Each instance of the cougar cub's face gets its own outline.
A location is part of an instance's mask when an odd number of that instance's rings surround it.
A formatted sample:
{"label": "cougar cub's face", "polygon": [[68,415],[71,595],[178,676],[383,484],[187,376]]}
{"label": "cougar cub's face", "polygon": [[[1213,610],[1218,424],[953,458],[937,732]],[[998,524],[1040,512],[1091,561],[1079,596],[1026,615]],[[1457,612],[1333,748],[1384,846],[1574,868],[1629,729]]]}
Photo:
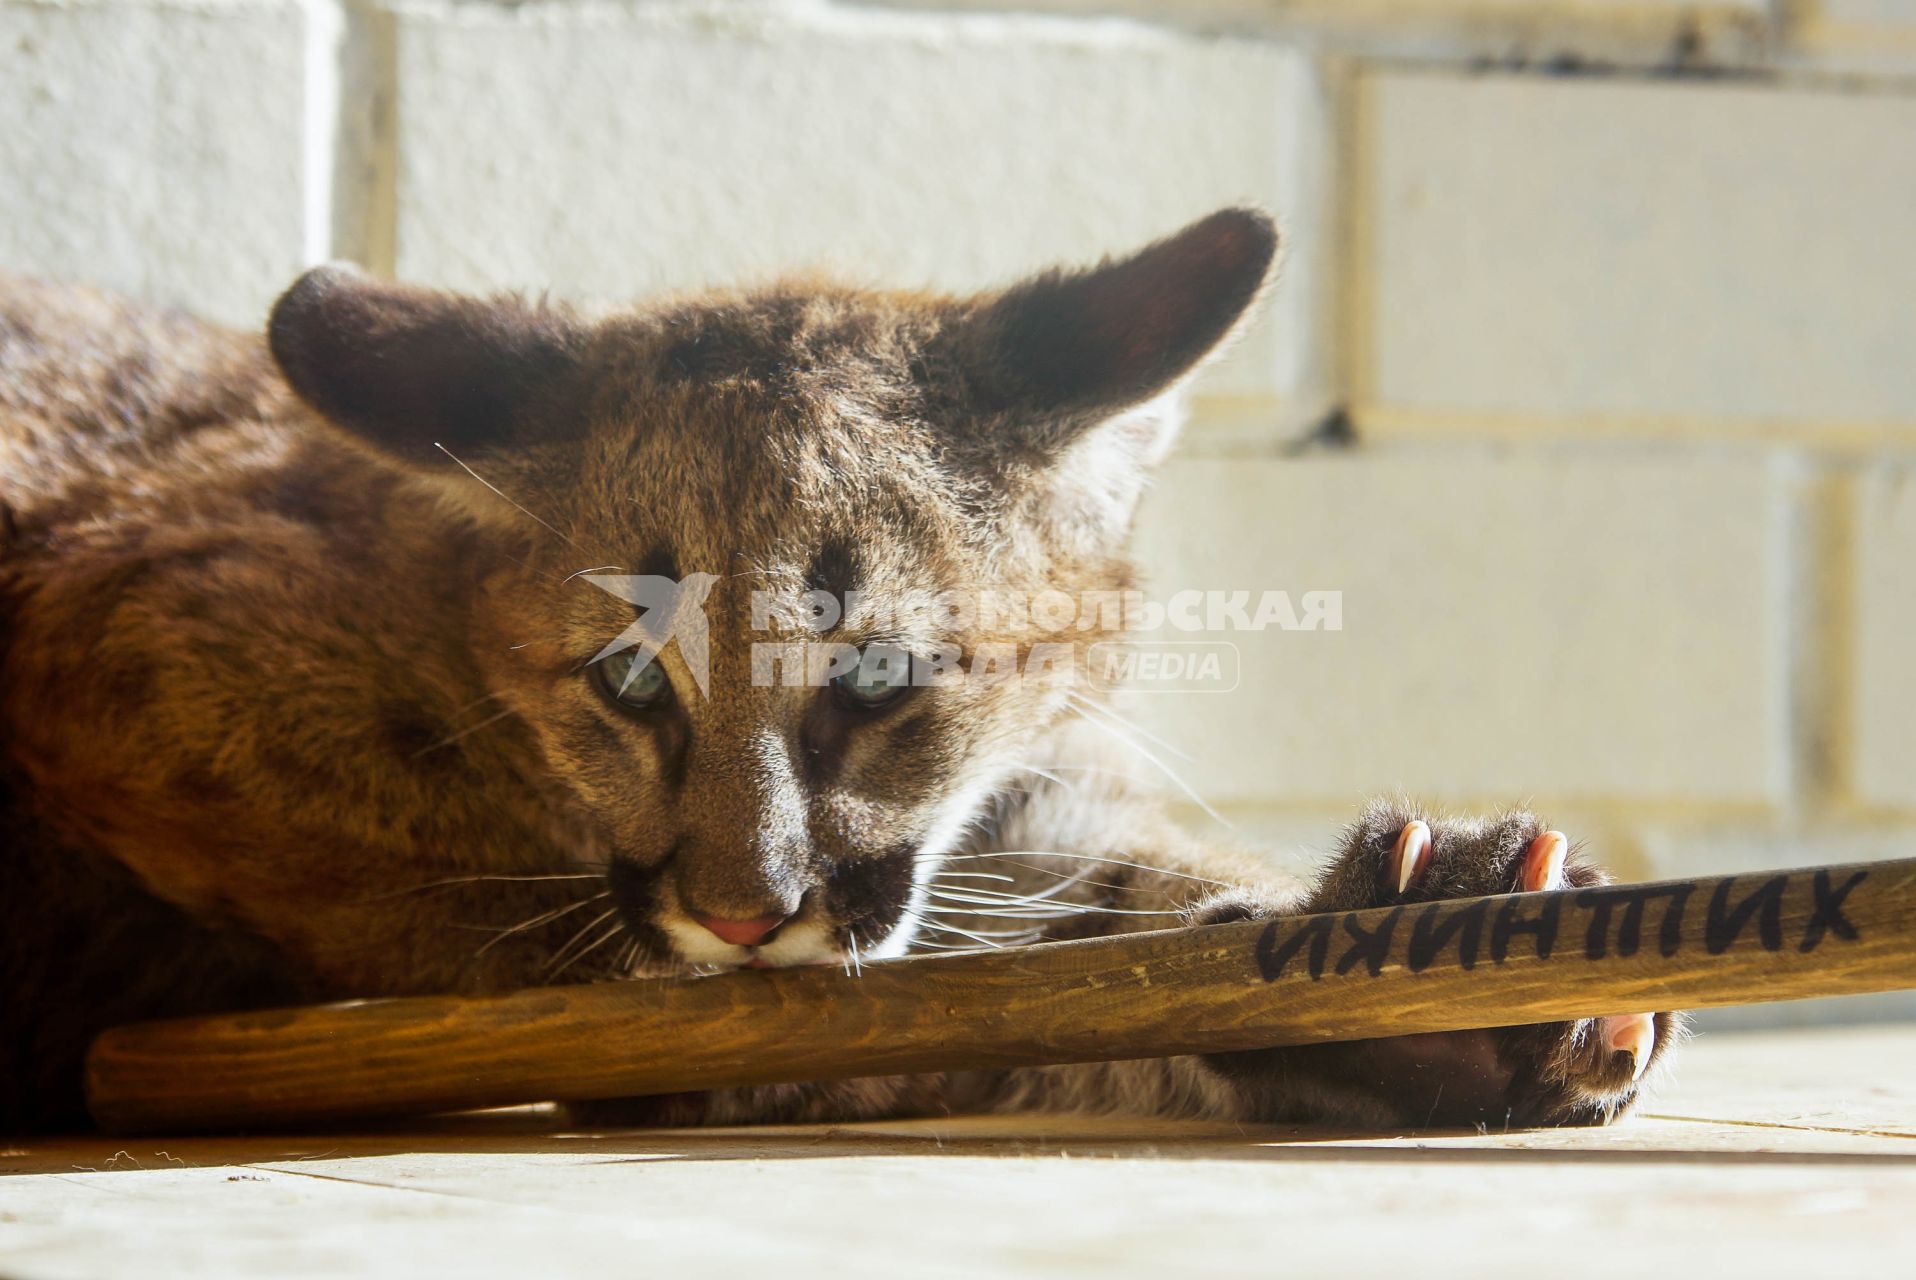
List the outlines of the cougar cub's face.
{"label": "cougar cub's face", "polygon": [[[1055,681],[919,684],[882,678],[936,652],[973,648],[977,634],[907,616],[911,593],[1028,580],[1044,583],[1053,567],[1035,546],[1017,554],[1006,528],[966,505],[958,478],[940,473],[934,438],[906,415],[862,410],[835,391],[725,385],[717,360],[745,359],[760,373],[790,355],[776,347],[701,357],[697,338],[663,354],[659,392],[607,410],[581,453],[576,481],[531,489],[526,503],[567,533],[487,584],[482,627],[499,640],[484,654],[489,680],[535,728],[544,756],[593,820],[612,895],[628,928],[660,954],[705,964],[800,964],[898,949],[909,932],[908,907],[923,864],[947,848],[1016,765],[1019,732],[1058,713],[1067,686]],[[630,578],[681,584],[677,601],[632,604]],[[636,622],[660,648],[609,649]],[[838,674],[801,648],[855,656]]]}
{"label": "cougar cub's face", "polygon": [[[322,268],[299,281],[274,311],[272,348],[296,391],[326,417],[399,461],[482,523],[499,556],[483,573],[465,642],[484,694],[531,728],[553,801],[584,834],[575,858],[599,872],[642,961],[722,966],[804,964],[901,951],[917,926],[912,907],[931,866],[1016,778],[1037,736],[1085,687],[1083,664],[1029,661],[1035,646],[1067,642],[1078,655],[1100,632],[927,603],[1107,590],[1129,584],[1121,550],[1143,476],[1169,443],[1165,395],[1233,329],[1269,275],[1276,237],[1264,216],[1227,210],[1122,261],[964,300],[792,286],[596,316],[431,293]],[[975,659],[982,649],[1013,656],[1010,677],[986,678]]]}

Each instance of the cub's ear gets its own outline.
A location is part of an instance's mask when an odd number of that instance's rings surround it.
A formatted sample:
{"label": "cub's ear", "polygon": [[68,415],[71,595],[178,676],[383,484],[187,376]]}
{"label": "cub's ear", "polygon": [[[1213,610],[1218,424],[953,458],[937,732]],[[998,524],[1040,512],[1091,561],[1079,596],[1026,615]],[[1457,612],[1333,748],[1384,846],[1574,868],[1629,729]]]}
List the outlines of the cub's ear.
{"label": "cub's ear", "polygon": [[563,412],[555,399],[584,346],[584,329],[569,313],[509,299],[481,299],[372,279],[351,266],[327,265],[306,272],[276,302],[267,327],[271,351],[295,393],[326,417],[395,456],[420,463],[452,466],[452,455],[548,442],[583,429],[578,415]]}
{"label": "cub's ear", "polygon": [[1061,449],[1092,425],[1160,396],[1180,381],[1235,332],[1272,276],[1279,236],[1270,216],[1253,209],[1224,209],[1132,255],[1077,272],[1050,271],[972,302],[952,328],[953,349],[943,354],[962,370],[966,415],[1045,450]]}
{"label": "cub's ear", "polygon": [[930,413],[947,423],[961,454],[996,477],[1016,516],[1047,530],[1056,543],[1109,551],[1123,542],[1152,468],[1166,456],[1183,416],[1173,389],[1238,330],[1274,274],[1279,235],[1271,218],[1256,210],[1226,208],[1132,255],[1082,271],[1044,273],[1003,291],[962,302],[926,350],[922,371]]}

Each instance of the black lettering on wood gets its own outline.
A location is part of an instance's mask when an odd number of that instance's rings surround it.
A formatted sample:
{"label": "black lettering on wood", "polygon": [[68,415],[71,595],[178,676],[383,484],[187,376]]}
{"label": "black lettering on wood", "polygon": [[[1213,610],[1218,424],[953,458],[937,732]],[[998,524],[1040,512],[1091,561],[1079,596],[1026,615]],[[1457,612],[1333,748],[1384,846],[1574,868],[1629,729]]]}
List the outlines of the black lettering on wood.
{"label": "black lettering on wood", "polygon": [[1587,889],[1577,895],[1576,904],[1591,909],[1591,921],[1585,936],[1585,954],[1588,959],[1601,959],[1608,953],[1612,942],[1611,925],[1614,909],[1620,906],[1623,911],[1615,917],[1614,952],[1621,957],[1633,956],[1640,949],[1647,904],[1660,898],[1668,900],[1659,929],[1659,951],[1666,956],[1674,954],[1681,941],[1680,929],[1682,913],[1696,885],[1687,882],[1671,885],[1632,885]]}
{"label": "black lettering on wood", "polygon": [[1553,950],[1561,918],[1562,897],[1553,896],[1545,900],[1535,919],[1519,918],[1520,900],[1512,899],[1502,903],[1492,923],[1489,950],[1491,961],[1500,964],[1506,960],[1512,939],[1521,935],[1534,936],[1537,959],[1547,959]]}
{"label": "black lettering on wood", "polygon": [[1415,921],[1407,951],[1407,967],[1412,972],[1420,972],[1434,962],[1438,953],[1454,936],[1457,940],[1457,956],[1460,967],[1466,971],[1474,969],[1489,904],[1489,900],[1479,900],[1461,909],[1450,903],[1433,903],[1424,908]]}
{"label": "black lettering on wood", "polygon": [[1778,875],[1767,880],[1733,907],[1729,907],[1729,899],[1735,883],[1734,879],[1723,881],[1714,893],[1709,904],[1705,927],[1706,950],[1712,955],[1721,954],[1734,944],[1753,915],[1758,918],[1758,938],[1765,951],[1781,950],[1780,906],[1789,877]]}
{"label": "black lettering on wood", "polygon": [[1289,937],[1279,940],[1289,922],[1282,919],[1273,919],[1260,936],[1255,951],[1260,973],[1266,982],[1273,981],[1282,975],[1285,966],[1308,944],[1311,948],[1307,963],[1307,971],[1313,980],[1321,978],[1324,971],[1329,941],[1334,922],[1329,916],[1308,917],[1303,925],[1294,927]]}
{"label": "black lettering on wood", "polygon": [[1658,950],[1660,955],[1667,958],[1676,954],[1682,943],[1682,924],[1687,903],[1696,889],[1695,883],[1685,882],[1671,886],[1659,932]]}
{"label": "black lettering on wood", "polygon": [[1846,941],[1855,941],[1859,936],[1856,927],[1841,912],[1842,903],[1851,891],[1869,875],[1867,871],[1854,872],[1841,887],[1832,887],[1828,871],[1817,870],[1813,879],[1813,912],[1806,925],[1798,951],[1807,953],[1821,943],[1827,931]]}
{"label": "black lettering on wood", "polygon": [[1362,960],[1369,974],[1374,977],[1379,975],[1387,958],[1394,931],[1403,914],[1404,907],[1397,907],[1392,910],[1368,933],[1360,927],[1357,913],[1347,913],[1343,919],[1343,927],[1353,940],[1351,945],[1335,963],[1335,972],[1341,976]]}

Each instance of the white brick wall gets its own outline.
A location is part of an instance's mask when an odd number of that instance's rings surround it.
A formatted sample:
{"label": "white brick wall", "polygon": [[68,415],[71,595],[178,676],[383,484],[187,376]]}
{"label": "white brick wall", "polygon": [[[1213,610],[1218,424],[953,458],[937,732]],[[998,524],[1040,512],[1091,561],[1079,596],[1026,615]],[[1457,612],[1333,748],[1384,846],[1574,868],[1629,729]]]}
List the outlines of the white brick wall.
{"label": "white brick wall", "polygon": [[[545,284],[565,293],[615,296],[730,282],[811,266],[894,284],[979,288],[1049,264],[1129,248],[1221,205],[1251,201],[1307,220],[1319,129],[1312,69],[1298,54],[1268,44],[1189,37],[1129,25],[983,18],[932,21],[821,10],[464,4],[403,6],[397,23],[396,264],[400,276],[472,288]],[[1210,381],[1213,391],[1284,395],[1306,382],[1317,265],[1300,249],[1269,317]]]}
{"label": "white brick wall", "polygon": [[[1244,684],[1232,697],[1140,695],[1134,711],[1193,754],[1178,770],[1247,833],[1323,850],[1364,794],[1398,786],[1455,806],[1532,799],[1630,876],[1916,851],[1916,264],[1916,7],[1907,0],[1407,0],[1354,6],[1325,0],[1029,0],[1048,15],[1001,13],[1017,0],[892,0],[889,9],[824,1],[0,0],[0,266],[93,279],[251,324],[304,260],[338,252],[428,283],[612,296],[823,265],[878,282],[968,287],[1129,246],[1222,203],[1255,199],[1284,216],[1289,263],[1268,320],[1201,388],[1193,431],[1142,516],[1147,567],[1161,587],[1342,589],[1345,631],[1241,637]],[[1359,447],[1290,456],[1283,446],[1329,406],[1348,408]]]}
{"label": "white brick wall", "polygon": [[1492,454],[1446,450],[1282,460],[1192,460],[1173,465],[1149,501],[1139,531],[1155,585],[1242,590],[1342,590],[1344,631],[1233,634],[1242,654],[1243,680],[1237,695],[1161,694],[1138,701],[1161,731],[1196,757],[1187,776],[1213,802],[1246,803],[1269,797],[1347,803],[1369,791],[1396,789],[1431,798],[1763,805],[1778,802],[1786,770],[1778,487],[1762,460],[1687,455]]}
{"label": "white brick wall", "polygon": [[1794,35],[1793,60],[1828,69],[1905,75],[1916,58],[1916,4],[1910,0],[1819,0],[1803,7]]}
{"label": "white brick wall", "polygon": [[257,324],[267,303],[302,265],[304,212],[303,159],[305,23],[297,0],[211,0],[207,3],[9,2],[0,12],[0,268],[92,281],[154,299],[185,302],[227,320]]}
{"label": "white brick wall", "polygon": [[1358,308],[1365,314],[1356,395],[1390,409],[1562,417],[1785,421],[1813,428],[1916,422],[1916,256],[1904,249],[1916,208],[1916,96],[1688,82],[1382,72],[1361,79],[1356,181],[1363,196]]}
{"label": "white brick wall", "polygon": [[1857,796],[1865,805],[1908,811],[1916,808],[1916,471],[1906,467],[1880,467],[1861,478],[1858,487],[1855,533],[1855,647],[1851,670],[1849,720],[1854,729],[1853,752]]}
{"label": "white brick wall", "polygon": [[[869,0],[874,3],[906,9],[1018,9],[1079,15],[1121,14],[1206,29],[1261,31],[1333,54],[1352,53],[1372,59],[1549,65],[1573,59],[1603,66],[1655,67],[1692,62],[1710,65],[1767,61],[1773,52],[1779,16],[1771,0],[975,0]],[[1838,6],[1896,5],[1906,0],[1828,0]],[[1816,0],[1797,0],[1790,15],[1799,24]]]}

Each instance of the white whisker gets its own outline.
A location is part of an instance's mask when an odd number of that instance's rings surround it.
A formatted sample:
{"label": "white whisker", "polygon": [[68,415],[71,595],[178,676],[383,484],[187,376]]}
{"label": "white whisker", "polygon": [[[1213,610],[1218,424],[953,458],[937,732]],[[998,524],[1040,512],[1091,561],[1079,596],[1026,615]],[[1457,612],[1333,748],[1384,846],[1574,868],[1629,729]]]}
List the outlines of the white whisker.
{"label": "white whisker", "polygon": [[[1235,887],[1225,882],[1185,872],[1107,856],[1047,850],[976,851],[955,856],[962,859],[1054,857],[1109,864],[1147,871],[1155,874],[1193,881],[1221,888]],[[1013,864],[1053,874],[1050,869],[1023,862]]]}
{"label": "white whisker", "polygon": [[548,976],[555,978],[566,969],[589,956],[617,936],[623,929],[623,923],[615,920],[612,927]]}
{"label": "white whisker", "polygon": [[[1031,936],[1035,931],[1028,929],[1013,931],[977,931],[967,935],[982,938],[1023,938]],[[954,913],[963,916],[979,915],[985,913],[968,912]],[[947,914],[933,909],[929,914],[938,915]],[[927,922],[927,927],[942,927],[934,923]]]}
{"label": "white whisker", "polygon": [[1079,706],[1077,713],[1082,720],[1106,733],[1153,765],[1213,820],[1228,828],[1233,825],[1213,808],[1174,770],[1146,747],[1129,736],[1114,724],[1094,719]]}
{"label": "white whisker", "polygon": [[548,964],[546,977],[555,976],[558,968],[562,967],[561,962],[590,931],[598,927],[617,913],[617,906],[610,908],[580,928],[559,950]]}
{"label": "white whisker", "polygon": [[1018,901],[1028,903],[1048,901],[1076,886],[1087,882],[1091,868],[1082,868],[1068,876],[1047,869],[1032,867],[1056,878],[1059,882],[1044,890],[1008,895],[976,886],[947,886],[947,890],[1010,898],[1015,897]]}
{"label": "white whisker", "polygon": [[473,959],[477,959],[507,938],[523,931],[553,921],[609,896],[607,891],[545,912],[502,931],[475,951]]}
{"label": "white whisker", "polygon": [[1028,764],[1017,763],[1010,766],[1019,771],[1029,773],[1049,781],[1068,790],[1076,789],[1074,784],[1045,769]]}
{"label": "white whisker", "polygon": [[1054,919],[1076,916],[1124,915],[1129,916],[1180,916],[1182,912],[1172,909],[1119,908],[1085,904],[1053,903],[1051,911],[1019,910],[1011,902],[1001,906],[988,907],[978,906],[968,908],[957,914],[1008,919]]}
{"label": "white whisker", "polygon": [[1002,945],[985,936],[952,926],[923,921],[923,927],[939,932],[953,934],[967,938],[993,949],[999,949]]}
{"label": "white whisker", "polygon": [[1039,907],[1018,906],[1008,901],[1004,903],[982,903],[974,901],[959,900],[951,905],[925,907],[921,909],[931,915],[986,917],[1008,919],[1051,920],[1099,913],[1099,908],[1084,904],[1054,903]]}
{"label": "white whisker", "polygon": [[502,692],[491,692],[474,699],[451,712],[451,716],[458,716],[477,707],[485,702],[504,696]]}
{"label": "white whisker", "polygon": [[427,746],[414,753],[413,759],[454,744],[476,732],[514,714],[509,707],[492,715],[471,726]]}
{"label": "white whisker", "polygon": [[481,484],[519,511],[571,545],[578,547],[579,543],[504,493],[456,456],[442,444],[435,442],[434,447],[442,452]]}
{"label": "white whisker", "polygon": [[391,891],[363,900],[370,901],[438,888],[483,882],[512,882],[519,883],[597,879],[602,878],[599,872],[541,875],[515,875],[481,874],[443,879]]}
{"label": "white whisker", "polygon": [[1194,759],[1180,747],[1119,712],[1107,703],[1101,702],[1072,691],[1067,691],[1067,698],[1083,708],[1099,714],[1156,744],[1175,757],[1187,763],[1195,763]]}
{"label": "white whisker", "polygon": [[574,571],[563,578],[560,584],[564,585],[583,575],[608,571],[614,571],[623,572],[624,567],[619,565],[612,565],[608,564],[589,567]]}
{"label": "white whisker", "polygon": [[[1059,883],[1045,890],[1016,896],[1028,901],[1041,901],[1053,898],[1066,890],[1080,885],[1108,889],[1120,892],[1147,893],[1153,891],[1144,886],[1089,879],[1089,868],[1082,868],[1068,876],[1048,869],[1031,868],[1058,877]],[[951,886],[957,890],[984,893],[996,892],[972,886]]]}

